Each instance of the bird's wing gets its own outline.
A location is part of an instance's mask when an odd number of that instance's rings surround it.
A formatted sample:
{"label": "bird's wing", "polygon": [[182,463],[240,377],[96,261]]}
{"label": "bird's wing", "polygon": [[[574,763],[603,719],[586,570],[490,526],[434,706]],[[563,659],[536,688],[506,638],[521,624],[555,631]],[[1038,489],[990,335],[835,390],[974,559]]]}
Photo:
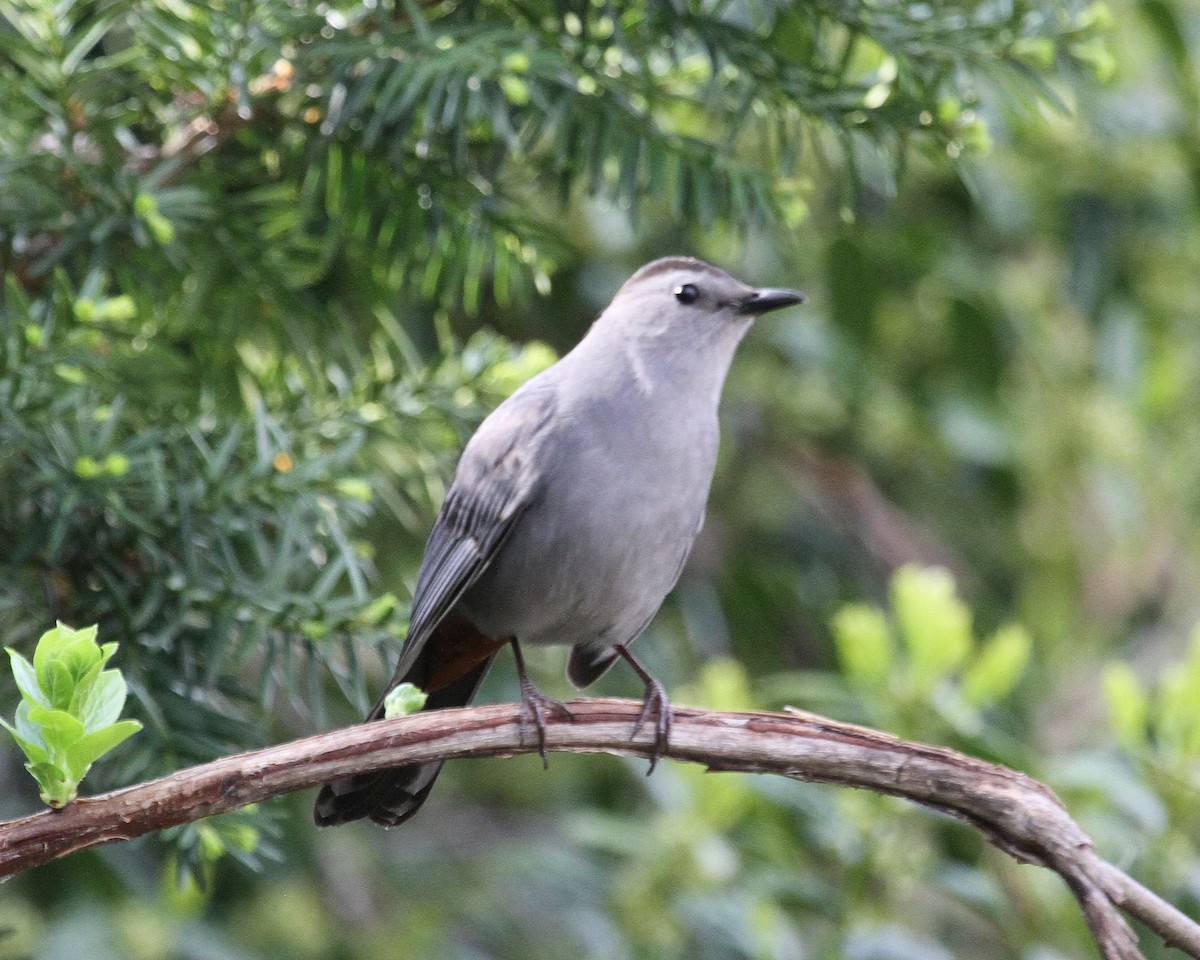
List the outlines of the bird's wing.
{"label": "bird's wing", "polygon": [[544,466],[541,452],[554,415],[555,395],[551,387],[530,383],[494,411],[484,422],[466,447],[452,484],[429,539],[415,589],[409,630],[393,684],[405,675],[436,626],[488,566],[526,508],[536,496]]}

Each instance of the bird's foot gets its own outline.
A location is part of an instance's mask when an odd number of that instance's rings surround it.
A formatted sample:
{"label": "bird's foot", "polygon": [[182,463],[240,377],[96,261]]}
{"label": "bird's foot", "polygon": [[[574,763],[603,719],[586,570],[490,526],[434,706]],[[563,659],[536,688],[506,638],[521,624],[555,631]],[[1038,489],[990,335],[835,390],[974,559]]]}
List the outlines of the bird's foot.
{"label": "bird's foot", "polygon": [[544,767],[548,768],[548,759],[546,747],[546,718],[548,714],[557,714],[563,718],[573,721],[575,717],[566,705],[543,694],[529,678],[522,673],[520,677],[521,705],[518,721],[521,742],[525,742],[530,722],[536,727],[540,754]]}
{"label": "bird's foot", "polygon": [[645,684],[645,695],[642,708],[631,735],[631,740],[635,738],[653,715],[655,719],[655,738],[647,772],[647,777],[653,772],[659,759],[668,747],[673,715],[673,711],[664,687],[646,669],[633,655],[625,645],[615,645],[615,650],[626,661]]}
{"label": "bird's foot", "polygon": [[644,702],[630,739],[635,738],[653,715],[655,736],[647,776],[653,772],[659,759],[668,747],[673,716],[673,711],[664,687],[656,679],[649,679],[647,683]]}

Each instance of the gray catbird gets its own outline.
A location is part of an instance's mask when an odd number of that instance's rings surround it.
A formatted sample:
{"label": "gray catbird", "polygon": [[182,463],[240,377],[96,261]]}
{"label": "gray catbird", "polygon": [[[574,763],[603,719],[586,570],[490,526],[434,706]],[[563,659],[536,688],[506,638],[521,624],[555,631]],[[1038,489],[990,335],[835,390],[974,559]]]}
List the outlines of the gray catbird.
{"label": "gray catbird", "polygon": [[[718,398],[737,345],[757,314],[804,301],[794,290],[750,288],[720,269],[694,258],[672,257],[651,262],[632,275],[578,345],[561,360],[526,383],[486,418],[467,445],[426,548],[415,591],[409,632],[389,689],[408,681],[428,692],[427,710],[469,704],[500,647],[511,643],[520,676],[523,724],[535,722],[544,747],[544,711],[566,709],[540,693],[526,675],[519,643],[570,645],[568,679],[579,688],[594,682],[621,656],[647,686],[640,724],[655,715],[658,750],[666,747],[672,714],[665,692],[628,650],[674,586],[701,525],[718,451]],[[442,765],[435,761],[349,778],[322,787],[313,813],[320,826],[367,817],[386,827],[404,822],[422,806]],[[382,698],[367,719],[383,717]]]}

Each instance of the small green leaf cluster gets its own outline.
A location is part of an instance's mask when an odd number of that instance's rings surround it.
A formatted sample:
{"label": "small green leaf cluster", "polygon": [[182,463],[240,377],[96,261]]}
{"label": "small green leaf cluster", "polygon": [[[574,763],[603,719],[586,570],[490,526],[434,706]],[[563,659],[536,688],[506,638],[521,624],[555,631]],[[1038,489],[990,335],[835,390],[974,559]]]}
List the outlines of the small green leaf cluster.
{"label": "small green leaf cluster", "polygon": [[244,808],[168,829],[158,838],[169,846],[166,862],[164,894],[173,908],[185,910],[199,909],[205,903],[220,864],[231,859],[253,870],[261,869],[264,861],[279,861],[282,857],[277,845],[281,831],[279,810],[250,803]]}
{"label": "small green leaf cluster", "polygon": [[1162,765],[1189,779],[1200,780],[1200,625],[1193,631],[1187,652],[1182,660],[1166,667],[1153,687],[1140,681],[1128,663],[1120,661],[1109,662],[1104,671],[1103,685],[1110,726],[1118,742],[1127,750],[1136,755],[1156,758]]}
{"label": "small green leaf cluster", "polygon": [[973,633],[971,611],[957,594],[952,574],[942,568],[924,568],[910,565],[898,569],[890,584],[891,614],[874,605],[856,603],[844,605],[833,617],[832,627],[840,662],[851,684],[867,688],[887,686],[899,700],[936,702],[944,713],[953,714],[952,707],[963,708],[970,717],[979,709],[997,704],[1011,693],[1022,678],[1029,659],[1031,640],[1026,630],[1015,622],[1002,626],[981,642]]}
{"label": "small green leaf cluster", "polygon": [[14,649],[8,649],[12,670],[22,697],[12,724],[0,719],[28,759],[26,768],[38,782],[40,799],[51,807],[63,807],[75,798],[81,781],[95,761],[143,728],[137,720],[118,720],[126,700],[126,682],[119,670],[103,668],[118,649],[115,641],[98,646],[96,626],[77,631],[59,622],[56,628],[43,634],[36,645],[32,663]]}
{"label": "small green leaf cluster", "polygon": [[384,716],[388,719],[410,715],[419,711],[423,708],[427,700],[427,694],[412,683],[401,683],[387,693],[384,702],[385,711]]}

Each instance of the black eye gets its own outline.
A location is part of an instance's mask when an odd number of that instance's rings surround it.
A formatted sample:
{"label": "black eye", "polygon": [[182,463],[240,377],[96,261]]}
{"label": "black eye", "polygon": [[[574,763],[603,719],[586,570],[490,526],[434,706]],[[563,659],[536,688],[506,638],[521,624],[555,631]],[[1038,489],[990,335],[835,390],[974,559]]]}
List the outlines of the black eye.
{"label": "black eye", "polygon": [[675,288],[674,293],[675,298],[682,304],[689,305],[695,302],[699,295],[699,290],[694,284],[686,283]]}

